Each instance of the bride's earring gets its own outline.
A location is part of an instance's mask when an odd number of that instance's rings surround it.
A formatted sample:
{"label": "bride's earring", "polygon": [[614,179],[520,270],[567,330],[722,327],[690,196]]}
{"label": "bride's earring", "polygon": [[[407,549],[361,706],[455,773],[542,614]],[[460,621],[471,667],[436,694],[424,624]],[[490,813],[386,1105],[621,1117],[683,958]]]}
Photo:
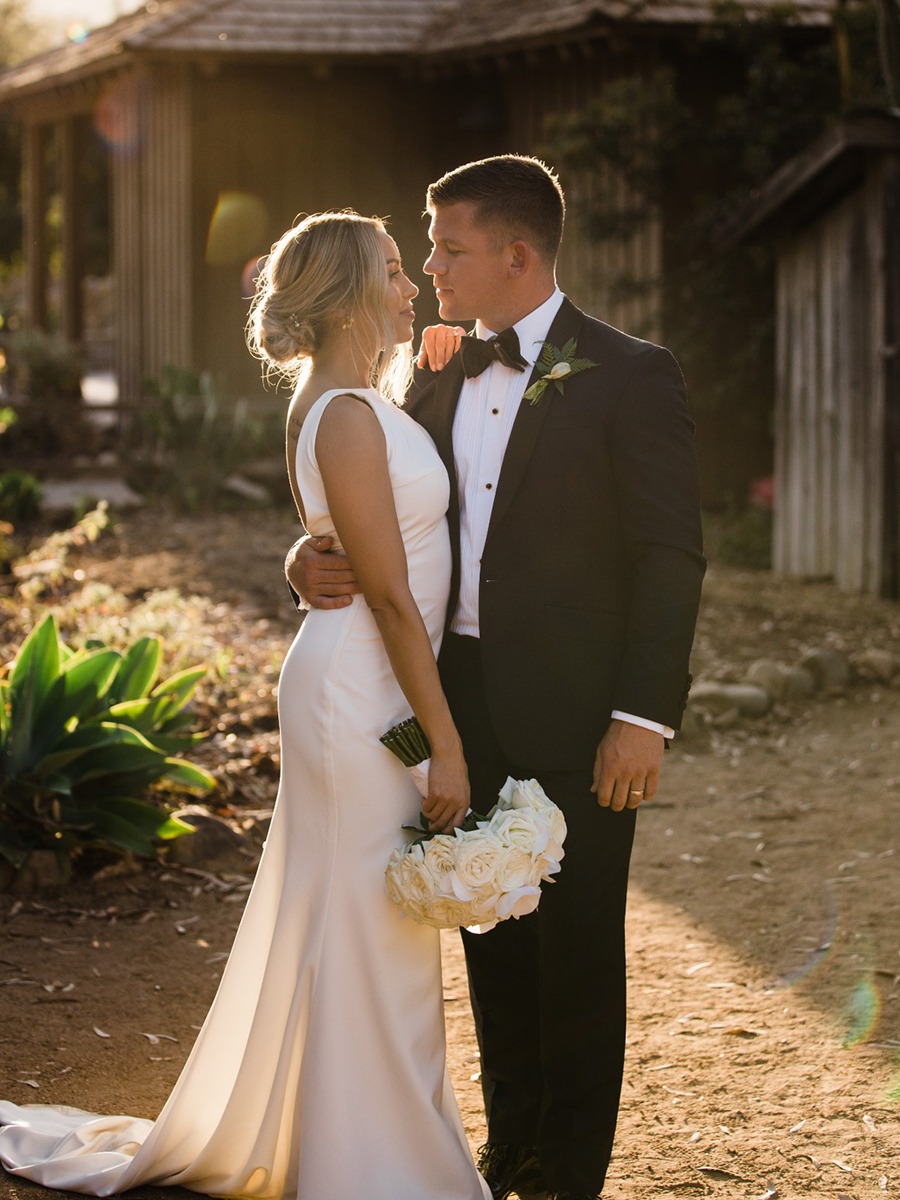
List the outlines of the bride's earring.
{"label": "bride's earring", "polygon": [[353,317],[349,316],[344,318],[341,324],[342,330],[348,330],[352,327],[353,323]]}

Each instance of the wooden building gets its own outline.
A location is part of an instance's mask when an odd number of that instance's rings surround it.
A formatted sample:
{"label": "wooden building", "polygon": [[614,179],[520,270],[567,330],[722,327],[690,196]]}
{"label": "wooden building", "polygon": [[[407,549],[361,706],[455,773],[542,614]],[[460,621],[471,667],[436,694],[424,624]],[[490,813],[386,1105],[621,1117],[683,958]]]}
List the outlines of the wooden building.
{"label": "wooden building", "polygon": [[[612,78],[652,69],[714,18],[710,0],[648,0],[638,6],[612,0],[307,0],[148,0],[142,10],[0,75],[0,104],[13,107],[25,128],[27,316],[39,328],[47,324],[49,267],[48,198],[59,194],[62,212],[59,325],[75,341],[82,336],[85,263],[83,205],[98,176],[107,203],[116,321],[113,356],[123,405],[140,403],[144,379],[157,377],[166,365],[213,371],[234,394],[260,394],[258,366],[249,358],[242,339],[254,263],[299,213],[343,206],[387,216],[408,263],[414,267],[428,252],[421,212],[426,184],[462,161],[493,153],[546,151],[546,119],[586,104]],[[615,244],[591,245],[578,228],[579,180],[565,180],[571,209],[560,279],[575,300],[634,332],[658,333],[653,292],[616,299],[609,284],[624,273],[657,282],[663,273],[659,224]],[[798,24],[826,23],[831,0],[795,0]],[[426,280],[420,316],[436,315]],[[766,0],[741,0],[749,14],[767,7]]]}
{"label": "wooden building", "polygon": [[761,188],[737,235],[777,237],[777,388],[775,422],[775,515],[773,556],[775,569],[788,575],[832,579],[849,590],[900,597],[900,111],[861,113],[847,118],[786,165]]}

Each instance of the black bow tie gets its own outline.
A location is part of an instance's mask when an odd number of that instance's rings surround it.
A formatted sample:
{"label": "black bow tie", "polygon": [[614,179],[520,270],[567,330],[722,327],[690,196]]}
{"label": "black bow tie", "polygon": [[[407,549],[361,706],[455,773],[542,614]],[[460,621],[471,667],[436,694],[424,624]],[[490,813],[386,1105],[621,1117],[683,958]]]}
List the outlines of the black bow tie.
{"label": "black bow tie", "polygon": [[509,327],[498,335],[487,340],[472,336],[462,337],[460,349],[464,371],[467,378],[472,378],[481,374],[493,361],[498,361],[507,367],[522,372],[529,365],[521,355],[516,331]]}

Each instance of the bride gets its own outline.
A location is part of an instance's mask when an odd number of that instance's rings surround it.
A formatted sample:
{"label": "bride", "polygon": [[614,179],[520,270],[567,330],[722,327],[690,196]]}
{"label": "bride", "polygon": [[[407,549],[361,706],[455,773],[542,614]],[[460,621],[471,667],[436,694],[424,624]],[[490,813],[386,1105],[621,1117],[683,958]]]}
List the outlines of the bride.
{"label": "bride", "polygon": [[179,1080],[157,1121],[0,1101],[0,1162],[9,1173],[52,1187],[105,1197],[143,1184],[176,1185],[216,1196],[287,1200],[487,1200],[491,1195],[473,1164],[446,1071],[438,933],[403,918],[384,892],[384,866],[420,807],[420,798],[401,763],[379,743],[380,735],[413,711],[433,747],[427,798],[421,804],[434,829],[459,825],[470,802],[466,766],[434,662],[445,618],[452,559],[446,523],[449,481],[428,434],[398,407],[408,373],[416,288],[404,272],[396,245],[380,222],[344,211],[309,217],[283,235],[264,265],[248,326],[251,350],[296,382],[286,421],[291,488],[306,529],[349,553],[362,591],[347,608],[311,610],[287,655],[279,683],[282,775],[269,837],[218,993]]}

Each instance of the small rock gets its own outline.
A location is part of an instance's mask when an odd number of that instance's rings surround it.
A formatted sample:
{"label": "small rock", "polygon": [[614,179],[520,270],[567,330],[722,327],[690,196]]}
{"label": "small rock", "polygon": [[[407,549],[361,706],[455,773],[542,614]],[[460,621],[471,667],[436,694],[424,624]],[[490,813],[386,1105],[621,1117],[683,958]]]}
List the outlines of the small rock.
{"label": "small rock", "polygon": [[224,821],[196,806],[190,806],[175,813],[176,817],[194,827],[194,833],[175,838],[166,845],[166,853],[168,861],[184,866],[194,867],[210,871],[245,871],[255,861],[256,855],[243,837]]}
{"label": "small rock", "polygon": [[111,507],[122,509],[143,506],[144,500],[123,481],[118,479],[84,477],[70,480],[41,480],[41,510],[48,514],[66,515],[87,504],[94,505],[97,501],[106,500]]}
{"label": "small rock", "polygon": [[896,675],[900,674],[900,657],[889,651],[877,648],[868,648],[855,657],[854,662],[860,674],[867,678],[883,684],[890,684]]}
{"label": "small rock", "polygon": [[772,696],[776,700],[782,699],[784,694],[784,681],[785,669],[782,664],[773,660],[764,658],[754,661],[748,669],[745,677],[746,682],[766,689]]}
{"label": "small rock", "polygon": [[849,665],[843,656],[830,649],[824,648],[813,648],[803,655],[800,666],[812,673],[820,688],[829,691],[842,691],[849,685],[851,673]]}
{"label": "small rock", "polygon": [[67,857],[58,855],[50,850],[36,850],[31,853],[23,866],[13,874],[8,886],[9,890],[15,893],[53,892],[63,887],[68,880],[71,869],[70,863]]}
{"label": "small rock", "polygon": [[733,707],[718,713],[710,718],[711,723],[715,728],[720,729],[732,728],[740,719],[741,713],[737,706]]}
{"label": "small rock", "polygon": [[703,729],[703,722],[697,710],[688,705],[683,713],[680,727],[676,735],[676,740],[679,745],[683,744],[684,740],[689,739],[699,734]]}
{"label": "small rock", "polygon": [[691,707],[717,715],[727,714],[731,709],[736,709],[743,715],[762,716],[771,709],[773,701],[771,693],[765,688],[752,684],[709,683],[694,684],[687,704]]}
{"label": "small rock", "polygon": [[222,488],[250,502],[265,505],[271,504],[272,497],[267,488],[240,475],[233,474],[223,480]]}
{"label": "small rock", "polygon": [[816,675],[804,667],[793,667],[768,659],[761,659],[754,662],[747,671],[746,682],[766,689],[776,701],[796,699],[809,697],[815,692],[817,685]]}
{"label": "small rock", "polygon": [[781,698],[785,700],[807,698],[815,693],[817,686],[816,678],[811,671],[804,667],[782,666],[782,687]]}

